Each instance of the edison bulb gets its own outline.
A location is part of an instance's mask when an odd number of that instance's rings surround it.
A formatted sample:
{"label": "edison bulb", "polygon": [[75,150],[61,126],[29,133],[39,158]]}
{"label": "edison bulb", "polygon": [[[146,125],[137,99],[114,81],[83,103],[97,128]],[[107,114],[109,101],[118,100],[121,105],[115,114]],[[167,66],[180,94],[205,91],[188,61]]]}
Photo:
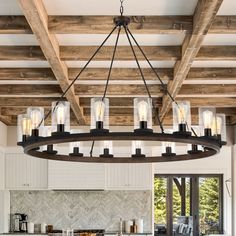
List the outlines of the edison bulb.
{"label": "edison bulb", "polygon": [[181,103],[177,109],[177,111],[178,123],[181,124],[186,123],[187,119],[188,112],[188,108],[189,108],[187,104],[185,104]]}
{"label": "edison bulb", "polygon": [[95,115],[96,121],[103,121],[104,119],[105,107],[105,103],[102,101],[97,101],[94,103]]}
{"label": "edison bulb", "polygon": [[36,109],[34,109],[33,111],[32,109],[30,116],[31,116],[32,128],[32,129],[36,129],[40,128],[37,126],[39,126],[42,119],[40,110]]}
{"label": "edison bulb", "polygon": [[215,118],[212,124],[212,131],[213,135],[219,135],[221,134],[222,126],[222,122],[223,124],[222,119],[221,117],[216,117],[216,120]]}
{"label": "edison bulb", "polygon": [[213,112],[209,110],[207,110],[202,113],[203,117],[203,122],[205,130],[206,129],[210,129],[212,128],[213,118]]}
{"label": "edison bulb", "polygon": [[24,117],[26,118],[22,118],[22,134],[25,135],[30,135],[31,127],[31,119],[29,118]]}
{"label": "edison bulb", "polygon": [[143,100],[139,102],[138,105],[138,111],[139,121],[147,121],[148,111],[148,103],[145,101]]}
{"label": "edison bulb", "polygon": [[65,122],[65,106],[61,103],[58,104],[60,105],[57,105],[56,113],[57,123],[58,124],[64,124]]}

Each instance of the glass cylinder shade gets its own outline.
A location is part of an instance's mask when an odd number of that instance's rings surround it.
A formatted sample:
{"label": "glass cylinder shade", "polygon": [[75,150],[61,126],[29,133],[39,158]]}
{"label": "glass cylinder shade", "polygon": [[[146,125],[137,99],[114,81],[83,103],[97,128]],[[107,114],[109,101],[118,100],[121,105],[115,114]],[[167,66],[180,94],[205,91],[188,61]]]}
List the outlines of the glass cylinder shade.
{"label": "glass cylinder shade", "polygon": [[[82,156],[83,154],[82,155],[83,149],[83,142],[76,141],[74,142],[70,142],[70,153],[72,153],[74,155],[78,155]],[[71,134],[82,133],[82,130],[78,129],[72,129],[70,132]]]}
{"label": "glass cylinder shade", "polygon": [[200,128],[201,126],[204,131],[204,135],[207,136],[212,136],[212,127],[215,117],[216,112],[214,107],[200,107],[199,110],[199,122]]}
{"label": "glass cylinder shade", "polygon": [[104,140],[106,141],[101,141],[100,144],[100,152],[101,154],[106,152],[104,151],[107,150],[109,151],[109,154],[113,154],[113,142],[112,141]]}
{"label": "glass cylinder shade", "polygon": [[34,136],[42,135],[43,134],[44,120],[44,108],[42,107],[30,107],[27,109],[27,113],[31,120],[31,135]]}
{"label": "glass cylinder shade", "polygon": [[26,114],[22,114],[17,116],[17,141],[19,142],[23,142],[27,140],[25,139],[31,135],[31,121],[30,117]]}
{"label": "glass cylinder shade", "polygon": [[66,101],[54,101],[56,102],[52,102],[52,132],[70,132],[70,103]]}
{"label": "glass cylinder shade", "polygon": [[[191,115],[190,102],[186,101],[181,101],[177,103],[179,104],[178,105],[174,102],[172,103],[173,117],[173,127],[174,131],[185,132],[186,132],[189,127],[191,127]],[[189,129],[188,131],[190,131]]]}
{"label": "glass cylinder shade", "polygon": [[144,158],[145,154],[145,147],[144,142],[139,140],[134,140],[136,141],[132,141],[132,155],[133,157],[138,156],[136,157],[140,156],[139,157],[143,156]]}
{"label": "glass cylinder shade", "polygon": [[113,142],[108,140],[103,140],[105,141],[101,141],[100,144],[100,157],[113,157]]}
{"label": "glass cylinder shade", "polygon": [[152,129],[152,102],[151,98],[135,98],[134,101],[134,129]]}
{"label": "glass cylinder shade", "polygon": [[214,120],[213,119],[212,128],[212,135],[216,137],[222,141],[226,141],[226,121],[225,114],[221,114],[217,113]]}
{"label": "glass cylinder shade", "polygon": [[[162,142],[162,156],[173,156],[177,155],[175,153],[176,150],[175,149],[176,144],[175,146],[175,142],[169,142],[165,141],[167,142]],[[174,133],[173,132],[173,130],[165,130],[165,133],[170,134]]]}
{"label": "glass cylinder shade", "polygon": [[91,101],[91,129],[109,129],[109,99],[107,98],[101,99],[103,98],[99,97],[97,98],[92,98]]}

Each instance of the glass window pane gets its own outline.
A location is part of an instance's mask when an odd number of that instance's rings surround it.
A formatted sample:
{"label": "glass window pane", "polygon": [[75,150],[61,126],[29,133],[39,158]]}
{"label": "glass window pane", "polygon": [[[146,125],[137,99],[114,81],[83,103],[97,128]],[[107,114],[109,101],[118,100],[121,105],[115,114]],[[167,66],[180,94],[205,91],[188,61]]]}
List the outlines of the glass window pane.
{"label": "glass window pane", "polygon": [[220,233],[220,199],[219,195],[220,191],[219,178],[205,178],[201,177],[200,179],[199,177],[199,215],[200,231],[201,235],[205,235],[216,234]]}

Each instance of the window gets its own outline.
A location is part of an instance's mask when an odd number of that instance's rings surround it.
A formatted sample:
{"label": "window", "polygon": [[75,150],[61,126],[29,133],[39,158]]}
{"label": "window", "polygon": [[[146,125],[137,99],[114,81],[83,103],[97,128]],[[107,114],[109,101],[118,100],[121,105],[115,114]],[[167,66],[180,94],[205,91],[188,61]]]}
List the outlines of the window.
{"label": "window", "polygon": [[154,208],[155,230],[155,236],[160,235],[162,236],[167,235],[182,236],[180,235],[191,236],[195,236],[222,233],[223,229],[223,175],[155,175],[154,182]]}

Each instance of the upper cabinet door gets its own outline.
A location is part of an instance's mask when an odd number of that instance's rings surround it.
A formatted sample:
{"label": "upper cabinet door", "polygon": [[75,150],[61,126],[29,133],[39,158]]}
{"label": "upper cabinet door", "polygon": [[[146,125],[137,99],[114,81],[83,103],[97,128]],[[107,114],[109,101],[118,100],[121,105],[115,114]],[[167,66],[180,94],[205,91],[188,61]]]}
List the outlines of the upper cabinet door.
{"label": "upper cabinet door", "polygon": [[103,190],[105,187],[105,169],[104,164],[90,163],[92,164],[84,163],[67,162],[57,161],[49,161],[49,172],[48,181],[49,189],[76,189],[83,190],[90,189]]}
{"label": "upper cabinet door", "polygon": [[151,189],[152,185],[152,165],[150,164],[107,164],[106,167],[106,189],[111,190],[147,190]]}
{"label": "upper cabinet door", "polygon": [[47,189],[47,161],[32,157],[30,157],[24,154],[18,153],[7,153],[5,156],[5,188],[10,190],[19,189],[25,190],[30,189]]}

